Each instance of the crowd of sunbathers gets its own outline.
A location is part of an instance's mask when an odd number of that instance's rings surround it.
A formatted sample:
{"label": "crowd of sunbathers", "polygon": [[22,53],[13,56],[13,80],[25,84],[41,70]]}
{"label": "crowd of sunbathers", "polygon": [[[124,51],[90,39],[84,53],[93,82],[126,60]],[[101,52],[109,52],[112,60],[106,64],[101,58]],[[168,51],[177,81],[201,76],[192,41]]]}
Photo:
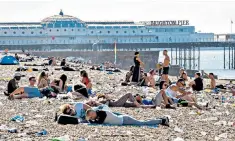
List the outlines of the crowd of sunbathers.
{"label": "crowd of sunbathers", "polygon": [[[88,123],[119,125],[157,125],[159,124],[169,126],[169,120],[167,117],[155,118],[151,120],[143,121],[137,120],[130,116],[119,113],[112,112],[108,107],[115,107],[152,108],[161,107],[171,109],[175,109],[179,106],[189,107],[193,106],[201,110],[208,106],[208,104],[203,107],[199,106],[193,92],[204,90],[202,77],[200,73],[196,73],[194,81],[188,82],[189,80],[186,72],[181,68],[179,78],[176,82],[166,81],[161,78],[156,83],[155,78],[157,71],[151,69],[148,73],[138,70],[137,71],[134,65],[126,75],[125,84],[132,85],[128,83],[137,78],[134,78],[133,74],[140,71],[140,79],[138,81],[137,85],[142,86],[148,86],[159,90],[153,98],[146,98],[146,96],[141,94],[133,94],[129,93],[124,95],[118,99],[112,98],[112,95],[104,94],[98,94],[90,100],[89,97],[93,96],[92,87],[92,82],[85,70],[80,71],[81,81],[82,85],[67,86],[68,77],[63,73],[58,79],[50,80],[46,72],[41,73],[38,79],[35,77],[29,77],[29,85],[25,87],[19,87],[19,82],[22,76],[20,73],[16,73],[13,78],[8,82],[6,94],[10,99],[33,98],[37,97],[41,98],[45,96],[49,98],[55,97],[62,93],[70,94],[81,98],[85,98],[86,102],[83,103],[67,104],[60,106],[58,114],[56,116],[56,121],[61,124],[69,124]],[[211,79],[211,84],[210,86],[212,90],[217,90],[217,88],[213,73],[211,73],[207,76]],[[65,60],[63,59],[60,66],[65,66],[66,64]],[[54,59],[49,59],[53,65]],[[233,91],[233,86],[230,86],[232,93]],[[194,91],[190,91],[191,88]]]}

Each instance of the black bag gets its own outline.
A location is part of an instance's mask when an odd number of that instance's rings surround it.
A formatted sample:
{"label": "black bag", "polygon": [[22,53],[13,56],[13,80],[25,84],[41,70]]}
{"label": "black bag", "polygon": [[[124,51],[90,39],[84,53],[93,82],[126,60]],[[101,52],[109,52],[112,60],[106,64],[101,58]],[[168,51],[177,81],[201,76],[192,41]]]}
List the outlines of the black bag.
{"label": "black bag", "polygon": [[82,85],[75,85],[74,87],[74,91],[79,93],[83,95],[84,97],[89,98],[88,92],[86,88]]}
{"label": "black bag", "polygon": [[79,124],[79,121],[77,117],[67,115],[61,114],[63,115],[59,115],[57,119],[57,123],[60,124],[66,125],[67,124]]}

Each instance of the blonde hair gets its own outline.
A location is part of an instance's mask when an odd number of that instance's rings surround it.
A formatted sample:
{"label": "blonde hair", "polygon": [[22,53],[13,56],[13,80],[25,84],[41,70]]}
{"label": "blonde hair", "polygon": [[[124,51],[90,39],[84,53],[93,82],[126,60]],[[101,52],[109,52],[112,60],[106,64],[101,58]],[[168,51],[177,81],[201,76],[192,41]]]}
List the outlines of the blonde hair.
{"label": "blonde hair", "polygon": [[59,107],[59,112],[65,114],[68,106],[70,106],[70,104],[64,104]]}

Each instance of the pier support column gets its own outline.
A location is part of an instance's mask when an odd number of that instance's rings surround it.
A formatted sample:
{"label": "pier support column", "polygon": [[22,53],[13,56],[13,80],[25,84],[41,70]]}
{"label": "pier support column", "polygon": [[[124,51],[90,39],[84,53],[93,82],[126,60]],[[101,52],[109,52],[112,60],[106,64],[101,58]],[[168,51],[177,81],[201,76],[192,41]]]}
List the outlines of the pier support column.
{"label": "pier support column", "polygon": [[226,69],[226,60],[225,55],[226,57],[225,51],[226,53],[226,47],[224,45],[224,69]]}
{"label": "pier support column", "polygon": [[230,51],[231,47],[229,45],[229,69],[231,69],[231,68],[230,55],[231,54]]}
{"label": "pier support column", "polygon": [[233,46],[233,50],[234,48],[233,53],[233,58],[234,56],[233,62],[234,66],[233,64],[233,69],[235,69],[235,46]]}
{"label": "pier support column", "polygon": [[200,50],[200,46],[198,46],[198,71],[200,71],[200,53],[201,55]]}
{"label": "pier support column", "polygon": [[173,63],[173,49],[171,44],[169,44],[168,43],[168,47],[170,45],[171,51],[171,63]]}
{"label": "pier support column", "polygon": [[192,59],[194,59],[192,56],[192,46],[190,46],[189,49],[189,55],[188,53],[189,59],[189,68],[191,71],[192,67]]}
{"label": "pier support column", "polygon": [[176,65],[178,65],[178,55],[177,57],[178,52],[178,48],[176,46]]}
{"label": "pier support column", "polygon": [[186,54],[187,49],[188,48],[184,47],[184,68],[187,69],[186,67],[187,67],[186,57],[187,53]]}
{"label": "pier support column", "polygon": [[195,62],[196,58],[195,55],[196,57],[195,52],[195,46],[193,46],[193,70],[197,69],[196,68],[196,66]]}

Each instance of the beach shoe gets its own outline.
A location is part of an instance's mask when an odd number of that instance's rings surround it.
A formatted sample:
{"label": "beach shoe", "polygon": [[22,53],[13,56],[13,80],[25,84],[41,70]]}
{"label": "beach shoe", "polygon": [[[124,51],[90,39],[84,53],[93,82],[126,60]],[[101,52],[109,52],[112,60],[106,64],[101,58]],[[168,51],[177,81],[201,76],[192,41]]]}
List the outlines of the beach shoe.
{"label": "beach shoe", "polygon": [[167,117],[164,117],[159,119],[162,119],[162,121],[161,125],[169,127],[169,118]]}
{"label": "beach shoe", "polygon": [[4,95],[7,96],[11,95],[5,91],[4,90]]}
{"label": "beach shoe", "polygon": [[169,104],[168,104],[164,107],[167,109],[176,109],[176,108],[172,106]]}

